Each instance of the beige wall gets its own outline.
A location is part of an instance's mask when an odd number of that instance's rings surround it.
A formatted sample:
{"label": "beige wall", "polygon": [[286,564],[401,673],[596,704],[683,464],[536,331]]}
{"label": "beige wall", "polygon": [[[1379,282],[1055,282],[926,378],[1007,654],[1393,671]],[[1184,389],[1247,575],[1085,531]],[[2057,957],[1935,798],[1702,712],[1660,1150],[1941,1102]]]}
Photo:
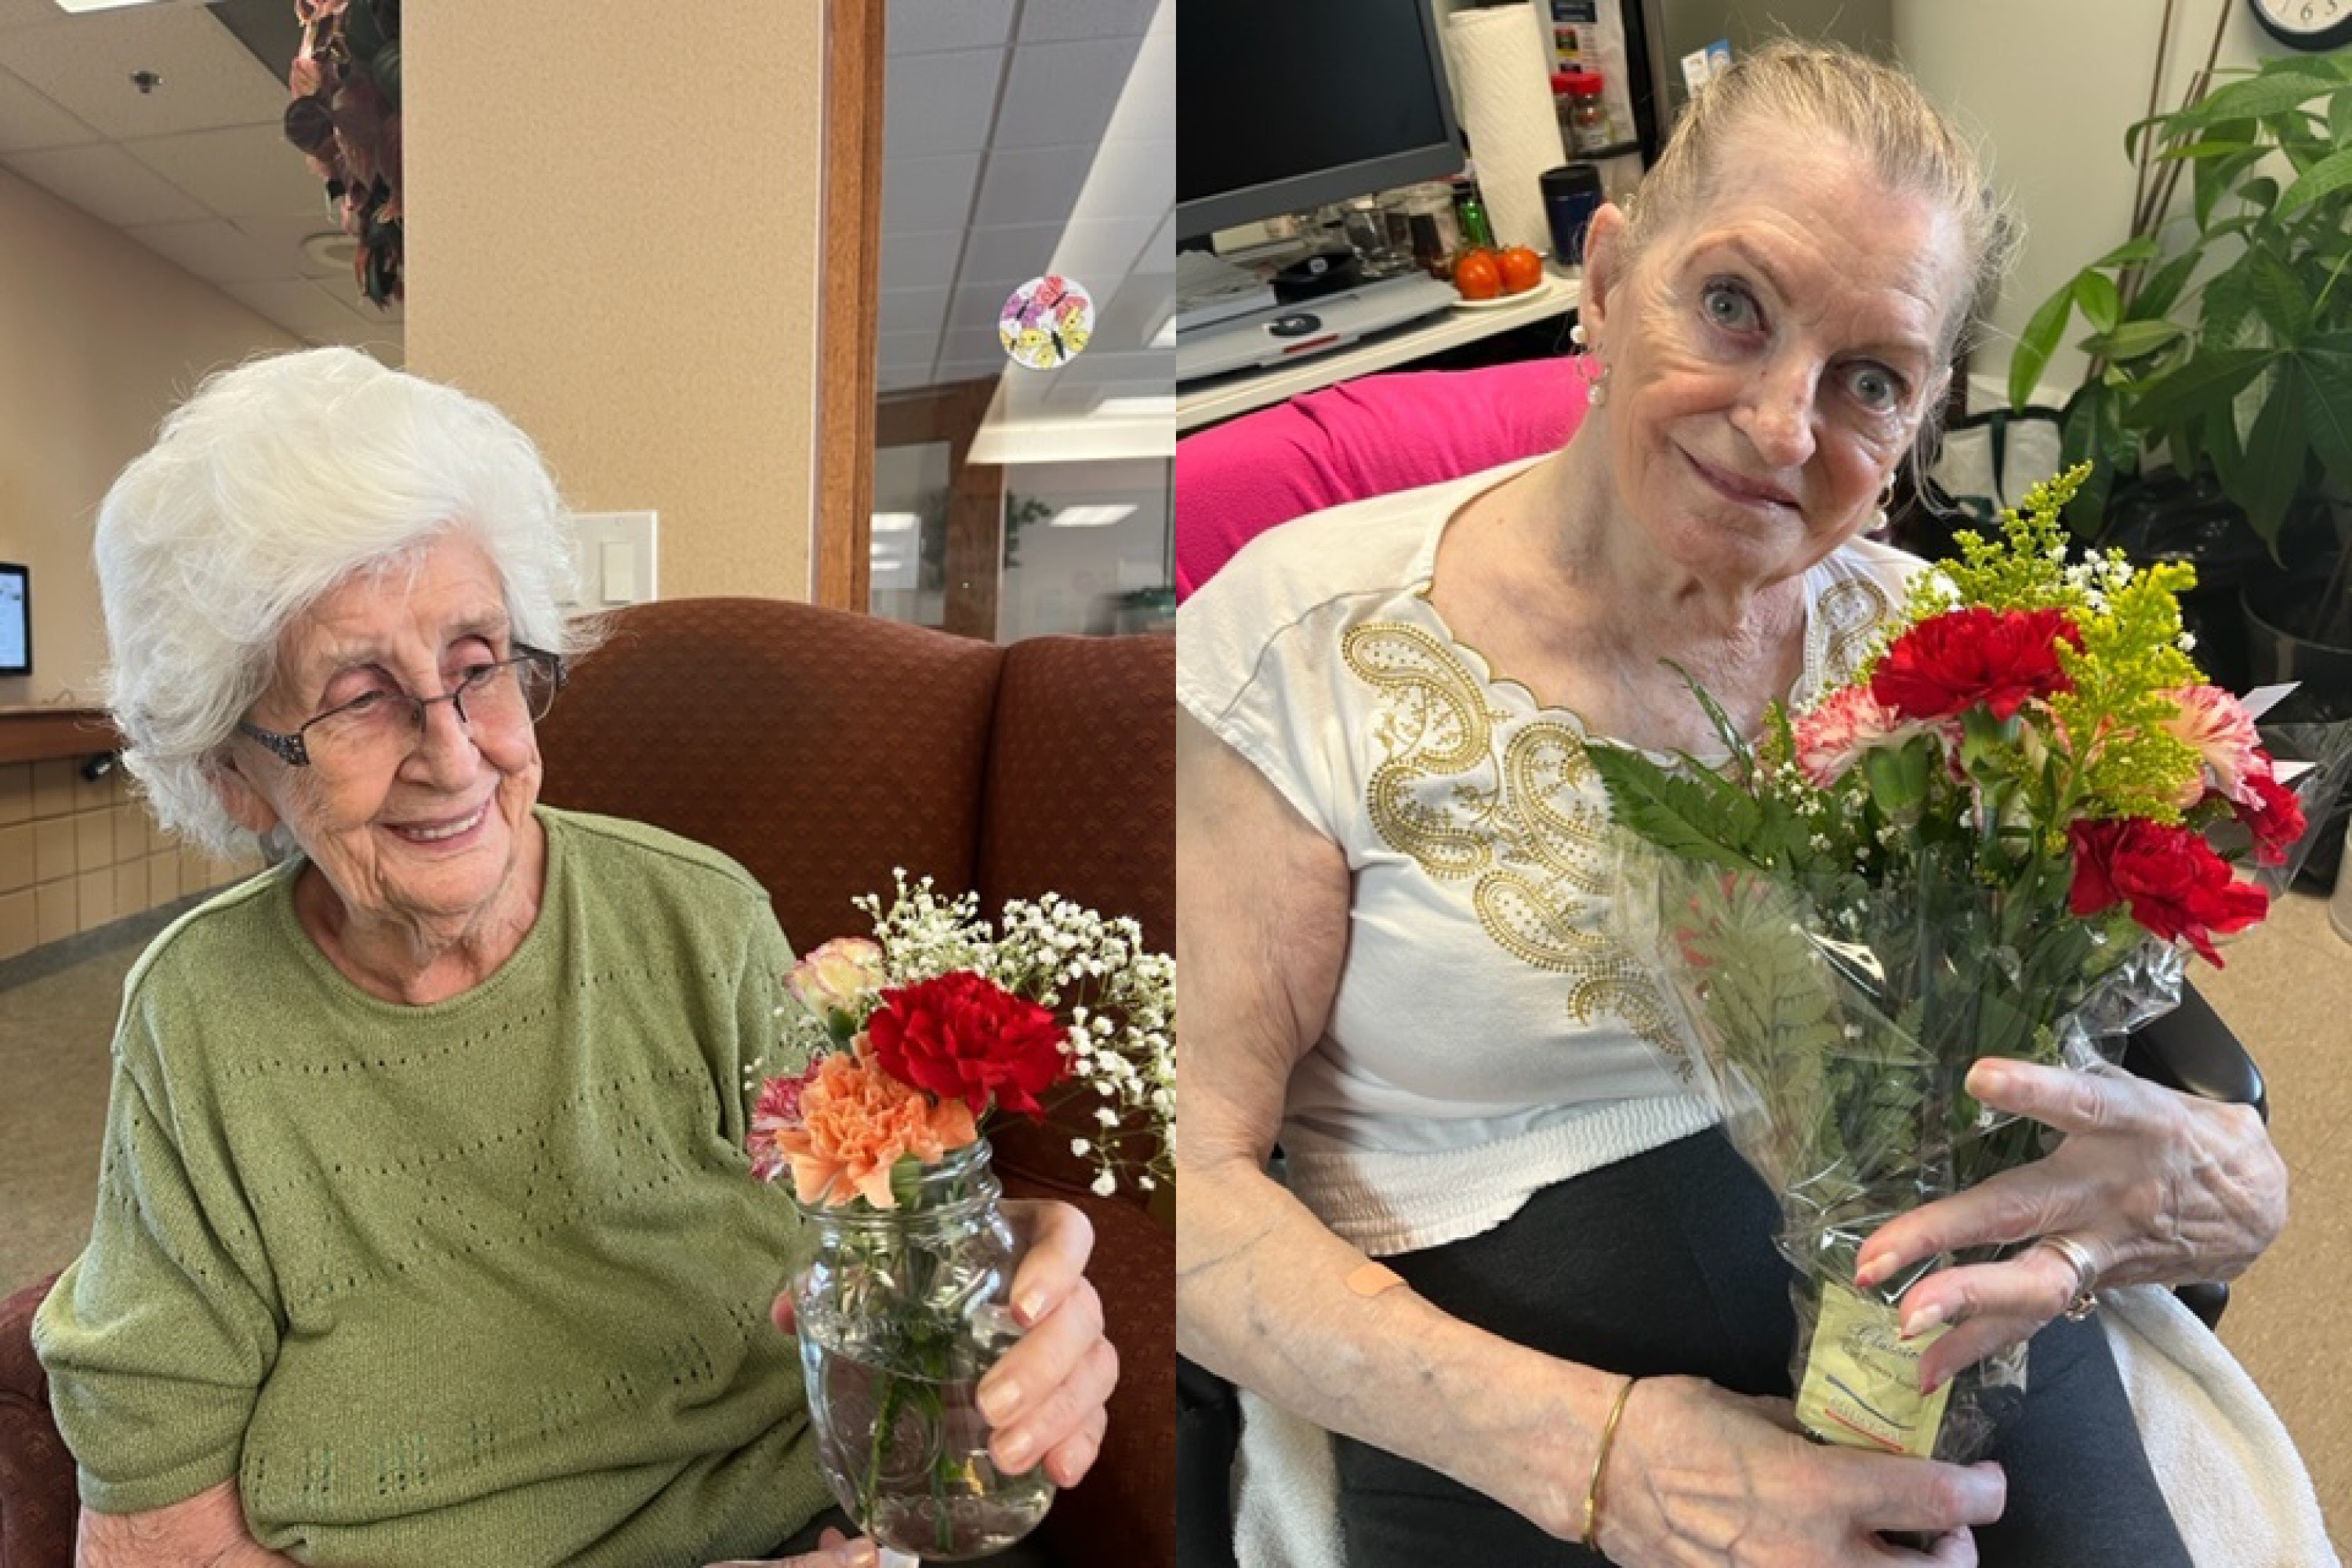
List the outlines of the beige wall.
{"label": "beige wall", "polygon": [[32,566],[35,674],[0,679],[0,705],[53,701],[67,692],[95,701],[105,644],[89,547],[97,504],[119,470],[151,442],[159,419],[208,372],[261,351],[296,347],[296,339],[129,238],[4,170],[0,170],[0,558]]}
{"label": "beige wall", "polygon": [[[0,559],[28,563],[33,572],[35,675],[0,679],[0,705],[98,699],[105,647],[89,542],[98,503],[119,469],[150,444],[159,419],[210,371],[259,353],[299,346],[281,330],[108,226],[0,170]],[[144,911],[253,868],[217,864],[162,837],[117,770],[95,784],[79,778],[79,758],[0,765],[0,959]]]}
{"label": "beige wall", "polygon": [[[2162,9],[2147,0],[1893,0],[1897,50],[1928,92],[1982,142],[1998,181],[2011,193],[2026,227],[2026,245],[1972,371],[1976,407],[2004,402],[2010,347],[2035,308],[2078,269],[2127,237],[2135,174],[2123,149],[2125,128],[2146,113]],[[2195,0],[2177,7],[2160,106],[2177,108],[2212,37],[2219,0]],[[2263,33],[2241,0],[2226,0],[2228,17],[2218,64],[2244,67],[2285,51]],[[2082,378],[2084,358],[2069,345],[2054,355],[2043,377],[2043,402],[2060,404]],[[2187,212],[2189,193],[2185,177],[2172,210]],[[2087,333],[2078,317],[2069,339]]]}
{"label": "beige wall", "polygon": [[411,0],[404,11],[404,155],[408,209],[405,349],[410,370],[460,385],[499,405],[541,443],[570,502],[585,510],[658,510],[663,596],[743,594],[808,599],[811,579],[824,5],[810,0],[687,12],[638,0]]}

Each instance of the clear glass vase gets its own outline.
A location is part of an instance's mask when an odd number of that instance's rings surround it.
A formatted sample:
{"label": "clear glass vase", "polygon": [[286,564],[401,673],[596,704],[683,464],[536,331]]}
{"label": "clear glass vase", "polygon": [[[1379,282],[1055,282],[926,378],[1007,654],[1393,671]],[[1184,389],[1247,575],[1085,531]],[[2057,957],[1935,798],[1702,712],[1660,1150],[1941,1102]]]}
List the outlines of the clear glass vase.
{"label": "clear glass vase", "polygon": [[814,1239],[813,1258],[793,1284],[802,1360],[822,1467],[840,1504],[875,1542],[930,1561],[952,1562],[987,1555],[1024,1536],[1045,1517],[1055,1491],[1041,1466],[1023,1474],[1001,1473],[986,1451],[991,1430],[975,1397],[982,1376],[1021,1334],[1009,1309],[1013,1239],[999,1207],[1000,1190],[983,1139],[928,1168],[905,1161],[892,1177],[896,1208],[881,1210],[861,1200],[843,1206],[799,1206]]}

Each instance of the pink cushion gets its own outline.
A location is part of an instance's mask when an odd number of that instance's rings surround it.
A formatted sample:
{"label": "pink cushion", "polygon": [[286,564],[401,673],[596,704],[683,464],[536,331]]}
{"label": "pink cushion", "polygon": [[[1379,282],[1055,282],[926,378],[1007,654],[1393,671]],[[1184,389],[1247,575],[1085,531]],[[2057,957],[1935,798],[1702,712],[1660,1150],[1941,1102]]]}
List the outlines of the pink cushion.
{"label": "pink cushion", "polygon": [[1194,435],[1180,442],[1176,458],[1176,583],[1180,598],[1188,596],[1248,540],[1281,521],[1341,503],[1440,481],[1561,447],[1580,422],[1589,399],[1583,356],[1514,363],[1466,372],[1416,372],[1370,376],[1332,385]]}

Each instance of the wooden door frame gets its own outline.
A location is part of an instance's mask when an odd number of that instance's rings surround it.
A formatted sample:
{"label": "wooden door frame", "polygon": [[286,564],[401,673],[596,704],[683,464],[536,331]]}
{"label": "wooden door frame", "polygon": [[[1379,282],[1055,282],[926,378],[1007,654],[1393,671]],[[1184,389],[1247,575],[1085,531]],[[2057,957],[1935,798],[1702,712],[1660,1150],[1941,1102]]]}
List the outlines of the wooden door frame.
{"label": "wooden door frame", "polygon": [[816,604],[864,613],[869,608],[871,517],[875,439],[884,100],[887,76],[886,0],[827,0],[825,89],[818,328],[817,433],[811,590]]}

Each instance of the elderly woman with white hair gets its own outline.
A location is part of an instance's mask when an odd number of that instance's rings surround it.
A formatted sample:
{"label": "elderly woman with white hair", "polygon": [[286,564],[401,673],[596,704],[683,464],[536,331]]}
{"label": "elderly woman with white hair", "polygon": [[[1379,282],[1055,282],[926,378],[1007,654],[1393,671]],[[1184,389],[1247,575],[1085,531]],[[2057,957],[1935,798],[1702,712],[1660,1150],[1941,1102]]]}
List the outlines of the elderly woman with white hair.
{"label": "elderly woman with white hair", "polygon": [[[761,887],[727,858],[651,827],[542,807],[534,729],[583,637],[557,608],[572,572],[562,505],[530,441],[492,407],[330,348],[259,361],[209,379],[107,495],[95,545],[127,761],[167,827],[219,853],[266,842],[284,858],[174,923],[126,983],[93,1237],[40,1309],[35,1338],[81,1480],[80,1561],[90,1565],[696,1563],[798,1550],[792,1563],[873,1563],[875,1546],[815,1523],[826,1502],[793,1344],[761,1309],[797,1225],[789,1204],[748,1179],[744,1073],[768,1043],[790,953]],[[1074,1209],[1032,1206],[1014,1299],[1045,1302],[988,1392],[998,1462],[1075,1483],[1096,1455],[1116,1364],[1084,1267],[1091,1239]]]}

